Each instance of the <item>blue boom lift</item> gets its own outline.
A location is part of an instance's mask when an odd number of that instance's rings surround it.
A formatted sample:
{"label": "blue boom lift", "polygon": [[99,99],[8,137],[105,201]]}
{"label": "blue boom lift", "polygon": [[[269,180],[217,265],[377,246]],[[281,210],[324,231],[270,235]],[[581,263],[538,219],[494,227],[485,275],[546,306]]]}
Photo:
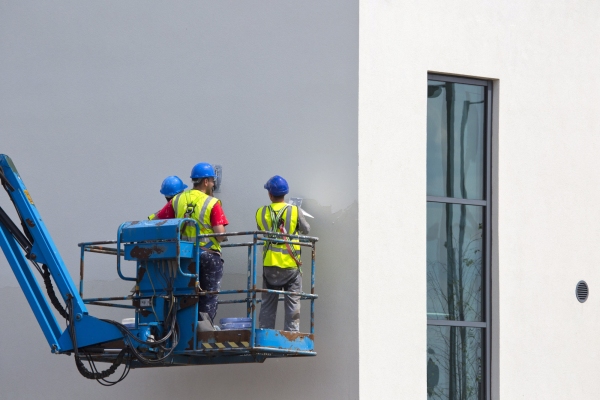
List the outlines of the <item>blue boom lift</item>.
{"label": "blue boom lift", "polygon": [[[218,293],[203,291],[199,284],[201,247],[197,246],[201,238],[220,234],[198,236],[195,243],[180,240],[184,224],[197,224],[193,219],[181,219],[125,222],[119,227],[116,241],[79,243],[81,256],[79,292],[76,287],[38,212],[34,203],[11,159],[5,155],[0,155],[0,180],[16,209],[22,228],[21,230],[0,206],[0,245],[54,354],[74,354],[77,369],[83,376],[105,385],[111,385],[123,380],[131,368],[169,366],[261,362],[270,357],[314,356],[314,324],[315,246],[317,238],[260,231],[230,233],[221,235],[250,238],[245,242],[226,244],[222,247],[247,247],[248,261],[248,279],[246,289],[219,291],[220,303],[245,303],[250,329],[209,330],[199,321],[198,306],[199,296]],[[257,288],[257,253],[265,242],[286,243],[291,239],[300,239],[300,245],[311,249],[311,294]],[[310,301],[310,333],[303,333],[257,328],[256,320],[257,295],[261,292],[301,295],[301,299]],[[84,258],[86,251],[117,256],[116,268],[120,279],[135,282],[133,293],[127,296],[83,299]],[[135,310],[135,322],[126,326],[118,322],[90,316],[85,304],[126,308]],[[124,276],[121,267],[121,258],[136,262],[136,277]],[[66,329],[62,331],[50,303],[66,321]],[[35,269],[41,274],[47,293],[46,298],[36,277]],[[120,377],[114,380],[106,379],[123,365]],[[110,363],[109,369],[98,371],[96,362]],[[222,301],[222,295],[237,295],[243,298]],[[62,302],[56,294],[52,281],[54,281]]]}

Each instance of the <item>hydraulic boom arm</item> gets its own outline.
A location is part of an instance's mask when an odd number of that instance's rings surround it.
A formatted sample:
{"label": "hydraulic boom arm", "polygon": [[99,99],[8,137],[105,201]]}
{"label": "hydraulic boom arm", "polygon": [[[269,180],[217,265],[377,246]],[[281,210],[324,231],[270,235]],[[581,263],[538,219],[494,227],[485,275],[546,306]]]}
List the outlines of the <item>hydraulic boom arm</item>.
{"label": "hydraulic boom arm", "polygon": [[[0,245],[16,277],[53,352],[59,353],[72,351],[74,346],[70,336],[74,332],[78,348],[124,338],[118,328],[111,324],[90,316],[49,233],[46,228],[32,199],[11,159],[5,155],[0,155],[0,181],[15,207],[21,221],[22,232],[0,206]],[[40,264],[46,266],[54,280],[62,299],[68,307],[68,312],[73,314],[71,319],[75,325],[71,333],[69,326],[63,333],[52,309],[35,276],[32,266],[41,271]]]}

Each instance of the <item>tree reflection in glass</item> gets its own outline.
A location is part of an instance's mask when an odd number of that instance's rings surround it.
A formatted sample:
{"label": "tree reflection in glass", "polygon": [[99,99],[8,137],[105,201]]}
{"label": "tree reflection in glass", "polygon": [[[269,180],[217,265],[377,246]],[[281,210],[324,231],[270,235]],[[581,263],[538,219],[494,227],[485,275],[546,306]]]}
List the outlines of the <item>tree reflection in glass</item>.
{"label": "tree reflection in glass", "polygon": [[[438,400],[478,400],[482,398],[483,391],[482,378],[482,328],[439,326],[429,326],[427,331],[428,351],[427,372],[428,370],[427,389],[428,398]],[[460,338],[465,340],[455,340]]]}
{"label": "tree reflection in glass", "polygon": [[484,115],[485,109],[484,105],[485,93],[483,86],[434,81],[430,80],[428,84],[427,121],[427,195],[468,199],[484,199],[484,193],[484,128],[485,120]]}
{"label": "tree reflection in glass", "polygon": [[482,321],[482,236],[483,226],[482,221],[483,207],[466,205],[435,203],[429,202],[427,206],[427,309],[428,319],[437,319],[467,321]]}

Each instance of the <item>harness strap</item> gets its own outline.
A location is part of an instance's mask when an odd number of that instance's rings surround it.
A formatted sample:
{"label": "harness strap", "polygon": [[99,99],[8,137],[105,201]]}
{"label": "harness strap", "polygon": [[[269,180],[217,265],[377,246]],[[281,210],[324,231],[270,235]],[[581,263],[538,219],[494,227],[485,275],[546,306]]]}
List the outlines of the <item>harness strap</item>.
{"label": "harness strap", "polygon": [[[186,199],[185,198],[187,205],[186,210],[183,217],[186,218],[191,218],[196,207],[199,199],[198,198],[195,202],[190,200],[188,191],[185,191],[180,194],[176,196],[173,203],[176,216],[177,216],[179,208],[178,206],[181,196],[181,195],[185,195]],[[185,229],[192,226],[192,222],[186,221],[183,226],[183,230],[185,231]],[[192,238],[186,237],[187,240]]]}
{"label": "harness strap", "polygon": [[[291,227],[292,209],[290,205],[287,205],[276,213],[273,209],[271,205],[267,206],[271,217],[271,225],[269,230],[273,232],[278,232],[286,234]],[[288,253],[292,258],[296,264],[301,273],[300,267],[302,263],[299,255],[291,243],[289,237],[284,236],[283,239],[286,243],[284,244]],[[269,241],[265,246],[265,250],[263,253],[263,263],[266,257],[267,251],[271,251],[271,247],[273,246],[273,242]],[[285,225],[282,217],[286,210],[288,211]],[[263,213],[263,224],[266,228],[267,225]],[[275,238],[275,236],[271,234],[270,238]]]}

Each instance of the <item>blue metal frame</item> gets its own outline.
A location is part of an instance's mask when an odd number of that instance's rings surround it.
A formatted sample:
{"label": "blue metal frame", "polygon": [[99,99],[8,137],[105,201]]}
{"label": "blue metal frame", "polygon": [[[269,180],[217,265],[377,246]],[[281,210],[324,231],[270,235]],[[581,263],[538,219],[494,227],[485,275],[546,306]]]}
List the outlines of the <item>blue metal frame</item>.
{"label": "blue metal frame", "polygon": [[[200,339],[195,329],[193,336],[193,344],[179,345],[174,353],[171,363],[180,364],[181,356],[188,356],[182,364],[204,364],[209,362],[195,359],[211,356],[211,363],[219,363],[219,358],[228,363],[232,362],[232,356],[240,362],[261,362],[270,357],[303,356],[314,356],[314,301],[319,297],[315,293],[315,244],[318,238],[261,231],[249,231],[219,234],[201,235],[197,238],[195,249],[199,242],[209,237],[228,236],[246,236],[252,239],[235,243],[222,243],[223,248],[248,247],[247,284],[246,289],[212,291],[190,290],[176,286],[175,291],[182,298],[186,296],[211,294],[224,295],[242,295],[242,298],[227,300],[220,299],[218,304],[246,303],[247,309],[246,316],[251,318],[251,328],[246,332],[248,340],[230,346],[219,342],[219,337],[228,333],[204,333]],[[130,278],[120,275],[127,280],[137,279],[139,293],[130,296],[107,298],[85,298],[84,303],[104,306],[131,307],[105,302],[125,300],[136,302],[148,297],[148,287],[139,279],[141,267],[144,271],[142,275],[154,276],[149,271],[154,268],[163,268],[162,257],[174,257],[168,246],[175,246],[179,249],[191,243],[181,241],[177,238],[166,236],[160,232],[166,227],[173,226],[182,227],[186,220],[171,220],[135,221],[122,224],[118,231],[118,240],[114,242],[88,242],[79,244],[83,255],[87,252],[116,255],[118,271],[121,267],[121,258],[137,261],[138,278]],[[261,248],[267,241],[284,243],[286,238],[302,240],[298,245],[311,248],[311,293],[297,293],[285,291],[257,288],[257,263]],[[310,333],[285,332],[273,329],[260,329],[257,325],[257,305],[260,301],[256,295],[262,292],[299,295],[302,300],[310,300]],[[185,316],[178,314],[178,323],[183,326],[197,326],[197,305]],[[151,254],[145,253],[142,260],[136,258],[131,252],[152,248],[156,250]],[[153,316],[141,318],[138,311],[136,320],[138,328],[147,325]],[[180,276],[187,277],[191,276],[183,271],[182,258],[177,258],[177,268]],[[154,310],[154,314],[164,313],[164,303]],[[200,252],[196,252],[194,256],[196,267],[200,267],[199,258]],[[115,242],[118,248],[108,248],[101,245]],[[110,356],[104,355],[97,358],[101,361],[112,360]],[[259,354],[265,356],[260,358],[247,356]],[[135,234],[135,229],[139,229],[143,233]],[[190,288],[192,283],[188,282],[185,288]],[[133,368],[143,366],[133,364]],[[80,274],[83,280],[83,269]],[[82,269],[84,264],[82,257]]]}

